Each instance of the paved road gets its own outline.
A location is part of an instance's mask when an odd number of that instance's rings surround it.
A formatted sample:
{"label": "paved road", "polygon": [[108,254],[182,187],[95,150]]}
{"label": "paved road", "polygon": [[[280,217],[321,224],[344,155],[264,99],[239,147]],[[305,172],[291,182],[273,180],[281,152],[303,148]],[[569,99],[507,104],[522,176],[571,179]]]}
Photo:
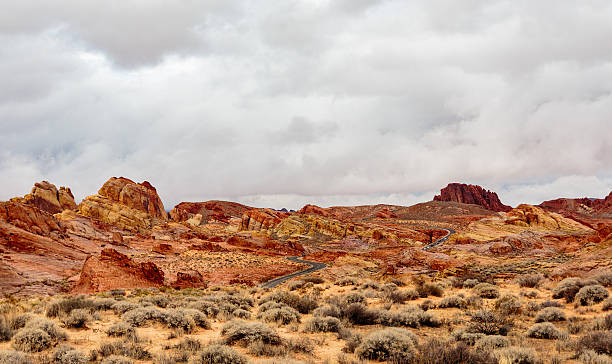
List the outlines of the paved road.
{"label": "paved road", "polygon": [[276,278],[261,284],[260,287],[267,288],[272,288],[288,280],[297,276],[308,274],[322,269],[326,267],[326,264],[317,262],[313,262],[300,259],[304,256],[299,257],[291,257],[285,258],[294,262],[307,264],[311,266],[310,268],[287,275]]}

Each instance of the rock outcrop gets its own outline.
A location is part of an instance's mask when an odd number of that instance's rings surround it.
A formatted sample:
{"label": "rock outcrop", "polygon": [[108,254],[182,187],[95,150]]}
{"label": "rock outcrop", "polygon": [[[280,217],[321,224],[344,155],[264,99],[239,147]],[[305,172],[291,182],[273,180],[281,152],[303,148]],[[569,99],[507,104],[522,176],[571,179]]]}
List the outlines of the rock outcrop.
{"label": "rock outcrop", "polygon": [[548,230],[564,230],[579,231],[581,230],[586,232],[592,230],[587,227],[573,220],[564,217],[558,214],[545,211],[541,208],[534,206],[525,204],[521,204],[516,208],[507,213],[507,216],[505,222],[507,224],[532,228],[538,228]]}
{"label": "rock outcrop", "polygon": [[612,217],[612,192],[603,199],[597,198],[561,198],[542,202],[539,206],[547,210],[557,212],[565,216],[571,216],[575,215],[582,216],[608,218]]}
{"label": "rock outcrop", "polygon": [[434,196],[434,201],[448,201],[478,205],[492,211],[503,212],[511,211],[512,207],[502,204],[497,194],[493,192],[476,185],[472,185],[455,183],[451,183],[446,187],[442,189],[440,195]]}
{"label": "rock outcrop", "polygon": [[[240,218],[248,210],[253,208],[238,203],[223,201],[208,201],[206,202],[182,202],[175,206],[170,212],[170,218],[176,222],[180,222],[191,221],[191,224],[196,221],[200,220],[200,223],[215,222],[219,222],[228,223],[231,218],[235,217]],[[195,217],[200,214],[199,218]]]}
{"label": "rock outcrop", "polygon": [[78,293],[93,293],[123,288],[135,288],[158,287],[164,285],[164,273],[154,263],[150,262],[139,263],[135,262],[126,255],[111,248],[106,248],[101,251],[99,256],[91,256],[87,258],[81,271],[79,280],[72,291]]}
{"label": "rock outcrop", "polygon": [[48,236],[53,232],[60,232],[63,230],[58,221],[54,216],[32,205],[13,201],[9,201],[7,202],[0,202],[0,220],[3,220],[16,227],[35,234],[44,236]]}
{"label": "rock outcrop", "polygon": [[286,212],[277,211],[269,209],[254,209],[246,211],[242,216],[241,230],[252,230],[250,231],[268,230],[273,228],[280,224],[283,219],[287,218],[290,214]]}
{"label": "rock outcrop", "polygon": [[34,206],[43,211],[53,214],[62,212],[64,210],[74,210],[77,206],[70,188],[61,186],[59,189],[54,185],[46,181],[35,183],[35,184],[30,193],[21,198],[18,197],[11,200]]}
{"label": "rock outcrop", "polygon": [[125,230],[136,231],[148,230],[155,225],[166,222],[168,218],[162,202],[155,189],[149,182],[137,183],[122,177],[113,177],[106,182],[99,191],[97,195],[90,196],[83,200],[79,206],[79,213],[92,218]]}

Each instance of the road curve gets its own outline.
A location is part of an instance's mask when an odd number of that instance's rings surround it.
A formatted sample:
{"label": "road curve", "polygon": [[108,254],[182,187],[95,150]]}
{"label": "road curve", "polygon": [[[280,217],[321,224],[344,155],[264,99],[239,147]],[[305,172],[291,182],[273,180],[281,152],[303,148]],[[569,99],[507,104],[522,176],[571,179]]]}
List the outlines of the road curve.
{"label": "road curve", "polygon": [[326,264],[322,263],[309,261],[300,259],[304,256],[298,257],[289,257],[285,259],[295,262],[307,264],[311,266],[311,267],[301,271],[296,272],[283,276],[275,278],[259,285],[264,288],[273,288],[286,281],[297,276],[308,274],[322,269],[326,267]]}

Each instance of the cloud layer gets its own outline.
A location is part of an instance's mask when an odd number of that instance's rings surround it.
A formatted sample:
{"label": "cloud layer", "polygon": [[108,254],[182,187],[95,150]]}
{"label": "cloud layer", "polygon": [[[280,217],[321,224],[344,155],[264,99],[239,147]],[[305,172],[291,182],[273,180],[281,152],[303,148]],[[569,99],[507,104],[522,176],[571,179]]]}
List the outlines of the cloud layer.
{"label": "cloud layer", "polygon": [[306,201],[319,204],[412,203],[431,199],[433,193],[451,181],[476,183],[498,191],[504,203],[536,202],[555,197],[602,197],[612,189],[612,144],[608,135],[612,129],[612,4],[606,1],[578,2],[538,1],[433,1],[411,2],[389,0],[283,1],[260,2],[238,1],[169,2],[132,0],[112,1],[103,7],[80,1],[65,1],[61,5],[26,0],[4,5],[0,18],[0,76],[0,200],[26,193],[34,181],[43,179],[72,187],[78,200],[96,191],[109,176],[121,175],[155,184],[168,208],[179,202],[226,198],[262,206],[297,208]]}

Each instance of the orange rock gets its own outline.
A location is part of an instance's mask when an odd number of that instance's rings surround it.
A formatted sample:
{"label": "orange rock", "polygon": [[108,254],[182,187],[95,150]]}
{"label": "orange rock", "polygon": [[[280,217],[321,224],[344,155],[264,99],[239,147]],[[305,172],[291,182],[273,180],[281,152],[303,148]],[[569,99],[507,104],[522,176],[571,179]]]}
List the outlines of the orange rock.
{"label": "orange rock", "polygon": [[58,221],[54,216],[32,205],[11,201],[6,202],[0,202],[0,219],[5,221],[12,225],[35,234],[46,236],[48,236],[53,232],[61,233],[63,230]]}
{"label": "orange rock", "polygon": [[177,277],[175,281],[171,284],[173,288],[177,289],[192,288],[208,288],[208,282],[202,275],[202,274],[197,271],[190,271],[188,272],[177,272]]}
{"label": "orange rock", "polygon": [[180,222],[190,220],[198,214],[202,216],[202,222],[219,222],[228,223],[231,218],[236,217],[240,218],[248,210],[253,208],[238,203],[223,201],[208,201],[206,202],[182,202],[175,206],[170,212],[170,217],[173,221]]}
{"label": "orange rock", "polygon": [[165,254],[170,254],[174,253],[174,250],[171,244],[161,243],[156,245],[152,248],[152,251],[157,253],[167,255]]}
{"label": "orange rock", "polygon": [[52,214],[59,213],[66,209],[70,210],[74,210],[77,206],[70,188],[66,187],[62,187],[58,190],[56,186],[46,181],[35,183],[35,184],[30,193],[21,198],[15,198],[14,201],[34,206],[41,210]]}
{"label": "orange rock", "polygon": [[452,183],[442,189],[440,195],[434,196],[434,201],[450,201],[469,204],[476,204],[493,211],[510,211],[512,208],[501,203],[497,194],[493,192],[483,189],[481,186],[456,183]]}
{"label": "orange rock", "polygon": [[242,216],[241,230],[248,230],[252,231],[267,230],[271,229],[277,226],[281,221],[283,219],[289,216],[289,213],[286,212],[276,211],[269,209],[252,209],[245,212]]}
{"label": "orange rock", "polygon": [[498,242],[493,243],[489,249],[493,254],[502,255],[511,253],[513,251],[513,247],[509,243],[501,241],[496,241]]}

